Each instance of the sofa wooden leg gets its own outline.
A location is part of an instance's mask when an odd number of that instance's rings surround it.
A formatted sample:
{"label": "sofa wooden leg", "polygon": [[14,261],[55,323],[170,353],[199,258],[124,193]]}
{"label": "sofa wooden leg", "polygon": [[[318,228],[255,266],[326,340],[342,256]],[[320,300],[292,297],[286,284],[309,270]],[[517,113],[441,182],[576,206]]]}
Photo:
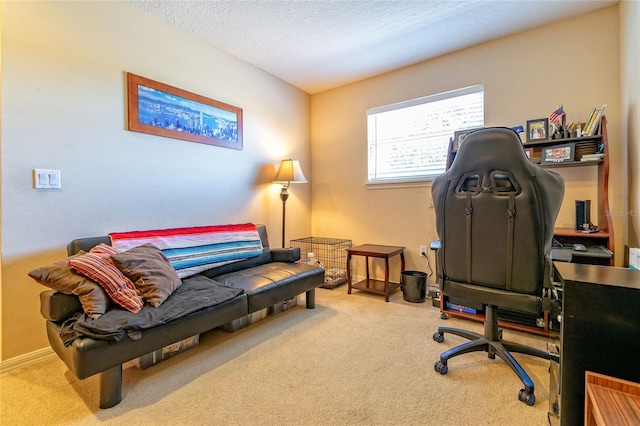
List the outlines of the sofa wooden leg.
{"label": "sofa wooden leg", "polygon": [[100,408],[104,409],[106,408],[110,408],[121,402],[122,378],[122,365],[119,365],[110,369],[100,373]]}
{"label": "sofa wooden leg", "polygon": [[306,308],[309,309],[314,309],[315,307],[315,289],[313,289],[306,292]]}

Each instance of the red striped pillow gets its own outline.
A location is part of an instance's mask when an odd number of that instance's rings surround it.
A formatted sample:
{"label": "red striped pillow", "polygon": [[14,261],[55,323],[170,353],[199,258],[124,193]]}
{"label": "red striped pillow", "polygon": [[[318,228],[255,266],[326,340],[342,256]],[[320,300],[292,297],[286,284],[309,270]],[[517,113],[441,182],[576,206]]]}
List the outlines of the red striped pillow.
{"label": "red striped pillow", "polygon": [[89,253],[74,257],[67,260],[67,265],[75,270],[79,273],[97,282],[104,288],[114,302],[131,312],[136,313],[140,311],[144,305],[144,301],[140,292],[130,280],[116,267],[110,256],[119,252],[112,247],[101,243],[93,248]]}

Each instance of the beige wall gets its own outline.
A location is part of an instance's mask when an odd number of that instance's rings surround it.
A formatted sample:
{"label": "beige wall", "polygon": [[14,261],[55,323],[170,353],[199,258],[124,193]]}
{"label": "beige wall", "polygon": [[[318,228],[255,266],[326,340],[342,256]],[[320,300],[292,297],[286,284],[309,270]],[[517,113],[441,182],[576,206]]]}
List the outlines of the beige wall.
{"label": "beige wall", "polygon": [[[2,102],[1,104],[2,96],[2,53],[1,49],[2,41],[2,19],[0,19],[0,165],[2,162]],[[2,348],[3,335],[2,328],[2,317],[3,313],[2,304],[2,268],[0,268],[0,360],[2,360],[3,353]],[[2,225],[2,198],[0,193],[0,266],[2,262],[2,231],[1,233]],[[0,189],[2,186],[2,175],[0,172]],[[0,17],[2,14],[2,4],[0,1]]]}
{"label": "beige wall", "polygon": [[[36,296],[43,288],[25,276],[30,269],[65,256],[65,245],[72,238],[102,234],[114,230],[246,221],[267,223],[273,244],[280,245],[280,213],[279,188],[268,183],[280,158],[290,156],[300,159],[311,184],[293,186],[287,206],[287,240],[309,235],[351,238],[356,245],[367,242],[405,245],[408,249],[407,269],[426,270],[426,264],[418,258],[417,247],[436,238],[432,211],[427,208],[429,186],[371,190],[366,188],[366,109],[478,83],[485,83],[486,125],[515,125],[547,115],[561,102],[571,119],[584,119],[593,107],[607,102],[612,158],[611,209],[639,211],[639,175],[638,56],[637,45],[640,14],[638,2],[620,3],[620,46],[618,40],[618,7],[611,8],[471,48],[404,69],[313,96],[310,109],[308,95],[122,2],[39,3],[1,2],[2,146],[2,187],[0,301],[2,343],[0,353],[3,360],[48,346]],[[245,150],[237,151],[132,133],[124,130],[124,71],[128,71],[245,108]],[[64,188],[60,191],[31,190],[31,168],[60,168]],[[569,205],[581,195],[593,198],[592,171],[567,171]],[[639,215],[615,218],[616,242],[622,246],[624,224],[629,220],[629,241],[640,241]],[[560,221],[571,223],[571,206],[564,208]],[[585,56],[583,47],[593,43],[596,54]],[[312,147],[308,148],[310,120]],[[630,178],[626,194],[626,169]]]}
{"label": "beige wall", "polygon": [[629,225],[626,231],[628,235],[627,244],[631,247],[640,247],[640,107],[640,50],[638,46],[638,40],[640,40],[640,3],[633,1],[620,2],[621,65],[621,77],[622,133],[627,155],[622,165],[628,176],[627,188],[629,196],[625,212],[625,223]]}
{"label": "beige wall", "polygon": [[[367,175],[366,109],[481,83],[485,90],[485,125],[490,126],[505,126],[526,125],[526,120],[547,117],[558,105],[563,104],[569,121],[586,119],[592,108],[606,103],[612,166],[611,171],[610,199],[612,209],[622,209],[626,196],[622,191],[623,178],[620,165],[622,161],[619,64],[618,6],[486,43],[393,72],[312,96],[312,161],[314,172],[312,182],[312,229],[314,235],[352,239],[354,244],[373,243],[407,246],[407,268],[427,271],[426,262],[419,257],[418,247],[436,238],[433,210],[427,208],[430,186],[369,189],[365,186]],[[595,198],[596,167],[562,168],[567,184],[567,192],[558,225],[573,226],[574,199]],[[616,217],[614,225],[616,231],[621,229],[621,219]],[[617,238],[616,248],[621,249],[621,236]],[[588,54],[584,46],[592,46]]]}
{"label": "beige wall", "polygon": [[[309,95],[269,75],[124,2],[2,2],[2,302],[2,356],[7,359],[48,346],[37,294],[46,289],[26,276],[30,270],[66,256],[65,245],[73,238],[101,235],[114,231],[243,222],[265,223],[269,228],[271,244],[280,245],[281,205],[278,186],[270,183],[280,159],[290,156],[299,159],[307,176],[312,174],[309,149],[310,103]],[[244,150],[240,151],[125,131],[125,70],[243,108],[244,112]],[[287,239],[310,235],[310,185],[296,185],[287,204]],[[62,190],[32,190],[32,168],[61,169]]]}

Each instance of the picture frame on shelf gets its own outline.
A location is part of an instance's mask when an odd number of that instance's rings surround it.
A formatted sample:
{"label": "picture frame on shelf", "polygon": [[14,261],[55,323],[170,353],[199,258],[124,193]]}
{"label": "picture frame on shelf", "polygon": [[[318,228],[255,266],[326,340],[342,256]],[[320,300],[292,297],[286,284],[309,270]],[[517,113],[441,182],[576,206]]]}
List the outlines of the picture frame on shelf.
{"label": "picture frame on shelf", "polygon": [[541,141],[545,141],[549,139],[549,122],[548,118],[539,118],[541,119],[527,120],[527,142]]}
{"label": "picture frame on shelf", "polygon": [[241,108],[212,99],[143,77],[130,73],[126,73],[127,87],[127,130],[159,136],[239,150],[243,150],[243,112]]}
{"label": "picture frame on shelf", "polygon": [[538,160],[534,158],[534,149],[532,148],[524,148],[525,152],[525,153],[528,158],[532,163],[536,163],[537,161]]}
{"label": "picture frame on shelf", "polygon": [[473,129],[468,129],[456,131],[454,132],[453,143],[453,150],[456,151],[459,149],[464,139],[467,135],[468,134],[476,130],[478,130],[478,128],[471,128]]}
{"label": "picture frame on shelf", "polygon": [[564,144],[556,145],[548,147],[543,147],[542,153],[541,164],[555,164],[569,162],[573,162],[575,154],[575,143],[566,143]]}

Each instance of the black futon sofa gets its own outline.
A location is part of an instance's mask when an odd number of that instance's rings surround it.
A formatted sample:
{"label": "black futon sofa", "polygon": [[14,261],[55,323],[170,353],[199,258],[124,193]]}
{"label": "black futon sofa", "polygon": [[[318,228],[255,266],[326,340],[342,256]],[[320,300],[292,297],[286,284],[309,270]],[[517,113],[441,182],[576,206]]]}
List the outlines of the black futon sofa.
{"label": "black futon sofa", "polygon": [[[257,225],[263,249],[259,256],[213,268],[182,280],[182,285],[157,309],[146,304],[139,313],[133,314],[123,309],[111,308],[96,321],[86,319],[82,314],[83,309],[77,296],[48,290],[41,293],[41,312],[45,319],[48,338],[52,348],[80,380],[100,372],[100,408],[110,408],[121,402],[123,363],[134,359],[200,333],[225,325],[252,313],[275,305],[306,292],[306,308],[315,308],[315,289],[324,283],[324,270],[302,263],[295,263],[300,257],[300,248],[270,249],[265,226]],[[69,255],[88,250],[101,243],[111,244],[110,236],[76,239],[66,247]],[[103,327],[97,330],[95,326],[101,320]],[[111,322],[104,326],[109,317]]]}

